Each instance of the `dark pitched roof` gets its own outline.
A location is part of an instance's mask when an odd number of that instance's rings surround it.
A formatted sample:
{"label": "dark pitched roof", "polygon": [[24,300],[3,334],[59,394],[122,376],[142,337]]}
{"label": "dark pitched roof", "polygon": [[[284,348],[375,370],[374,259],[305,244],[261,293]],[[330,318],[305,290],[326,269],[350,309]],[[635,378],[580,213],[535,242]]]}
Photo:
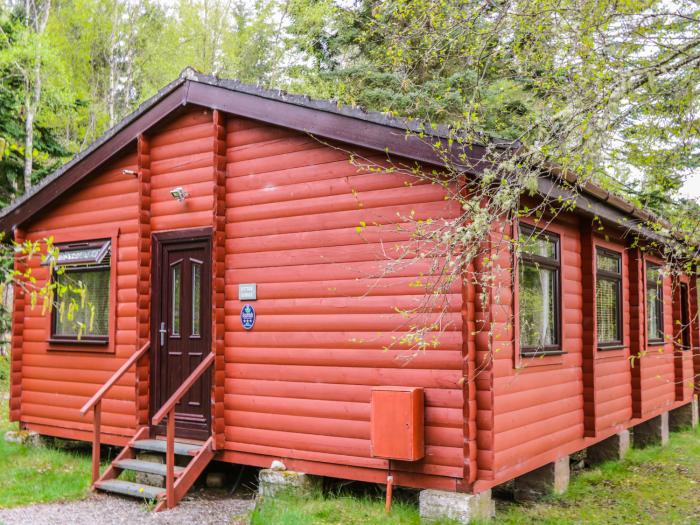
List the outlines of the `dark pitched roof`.
{"label": "dark pitched roof", "polygon": [[[326,139],[335,140],[435,165],[444,165],[445,159],[437,153],[432,143],[437,139],[444,140],[449,138],[450,130],[444,127],[426,128],[420,122],[393,117],[380,113],[297,95],[203,75],[189,68],[184,70],[180,77],[166,86],[145,102],[134,112],[108,131],[89,147],[0,212],[0,231],[12,233],[15,227],[26,222],[53,202],[101,165],[113,158],[140,135],[179,109],[189,104],[206,107],[308,133]],[[639,221],[649,220],[651,215],[591,184],[583,185],[584,194],[575,195],[547,177],[540,177],[540,190],[543,194],[576,199],[579,209],[630,228],[640,230]],[[481,171],[485,164],[483,160],[487,148],[484,143],[473,143],[450,155],[452,160],[474,173]],[[489,140],[489,145],[501,148],[519,146],[505,141]],[[469,160],[465,163],[460,155],[466,155]]]}

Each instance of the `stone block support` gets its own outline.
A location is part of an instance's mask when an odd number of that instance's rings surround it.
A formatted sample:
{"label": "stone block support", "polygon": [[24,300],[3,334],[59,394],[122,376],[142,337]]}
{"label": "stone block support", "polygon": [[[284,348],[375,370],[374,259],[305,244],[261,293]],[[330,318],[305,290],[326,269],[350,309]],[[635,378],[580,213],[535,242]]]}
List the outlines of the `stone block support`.
{"label": "stone block support", "polygon": [[420,492],[419,497],[419,512],[422,523],[430,523],[441,520],[450,519],[465,525],[470,523],[474,520],[487,520],[495,515],[495,506],[492,500],[490,490],[475,494],[460,493],[428,489]]}
{"label": "stone block support", "polygon": [[634,427],[633,434],[633,444],[635,448],[643,448],[649,446],[664,446],[668,444],[669,436],[669,412],[665,413],[650,419]]}
{"label": "stone block support", "polygon": [[623,459],[630,447],[631,440],[629,430],[624,430],[588,448],[586,456],[587,462],[591,465],[596,465],[608,461],[617,461]]}
{"label": "stone block support", "polygon": [[[166,485],[166,477],[156,474],[137,472],[135,475],[135,481],[141,484],[164,488]],[[164,464],[166,458],[162,455],[143,452],[136,455],[137,459],[143,461],[147,461],[155,463]]]}
{"label": "stone block support", "polygon": [[259,480],[258,493],[262,496],[273,497],[283,492],[288,493],[303,497],[311,494],[316,488],[320,488],[321,479],[304,473],[285,470],[261,469],[259,473]]}
{"label": "stone block support", "polygon": [[690,428],[695,428],[698,424],[698,419],[699,415],[698,408],[698,396],[693,396],[692,401],[689,403],[673,410],[669,412],[669,431],[677,431]]}
{"label": "stone block support", "polygon": [[550,494],[562,494],[567,490],[570,478],[570,459],[568,455],[559,459],[540,468],[523,475],[517,478],[513,481],[513,494],[516,501],[534,501]]}

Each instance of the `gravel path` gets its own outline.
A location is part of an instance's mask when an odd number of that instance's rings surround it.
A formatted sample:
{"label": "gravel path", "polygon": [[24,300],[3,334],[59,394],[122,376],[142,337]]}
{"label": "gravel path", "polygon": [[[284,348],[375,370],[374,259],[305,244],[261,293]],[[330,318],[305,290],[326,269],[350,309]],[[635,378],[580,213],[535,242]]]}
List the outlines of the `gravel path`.
{"label": "gravel path", "polygon": [[209,493],[201,493],[187,496],[175,509],[158,513],[153,512],[143,504],[132,499],[109,495],[99,494],[82,501],[53,504],[33,505],[4,510],[0,509],[0,524],[7,525],[163,525],[227,525],[245,523],[240,517],[253,508],[254,501],[249,499],[218,497]]}

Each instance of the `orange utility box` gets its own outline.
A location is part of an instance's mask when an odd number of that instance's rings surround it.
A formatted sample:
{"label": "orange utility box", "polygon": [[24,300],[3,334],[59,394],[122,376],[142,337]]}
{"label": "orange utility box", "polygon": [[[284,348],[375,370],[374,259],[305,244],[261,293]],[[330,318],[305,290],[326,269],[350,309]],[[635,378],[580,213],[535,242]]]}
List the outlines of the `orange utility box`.
{"label": "orange utility box", "polygon": [[407,461],[415,461],[421,459],[424,455],[424,393],[422,388],[414,387],[376,387],[372,389],[371,404],[371,453],[373,457]]}

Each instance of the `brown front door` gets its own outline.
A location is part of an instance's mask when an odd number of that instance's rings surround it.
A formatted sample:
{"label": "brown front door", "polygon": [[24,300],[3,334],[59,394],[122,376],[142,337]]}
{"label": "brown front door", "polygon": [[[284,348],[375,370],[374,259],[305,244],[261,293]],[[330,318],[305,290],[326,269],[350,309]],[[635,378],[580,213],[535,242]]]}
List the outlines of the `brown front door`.
{"label": "brown front door", "polygon": [[[191,230],[154,234],[154,242],[151,337],[152,342],[151,407],[151,416],[165,403],[211,350],[211,236],[209,230]],[[193,386],[176,407],[176,435],[183,438],[206,439],[211,433],[211,404],[210,400],[211,376],[209,371]],[[165,421],[155,429],[158,434],[164,433]]]}

